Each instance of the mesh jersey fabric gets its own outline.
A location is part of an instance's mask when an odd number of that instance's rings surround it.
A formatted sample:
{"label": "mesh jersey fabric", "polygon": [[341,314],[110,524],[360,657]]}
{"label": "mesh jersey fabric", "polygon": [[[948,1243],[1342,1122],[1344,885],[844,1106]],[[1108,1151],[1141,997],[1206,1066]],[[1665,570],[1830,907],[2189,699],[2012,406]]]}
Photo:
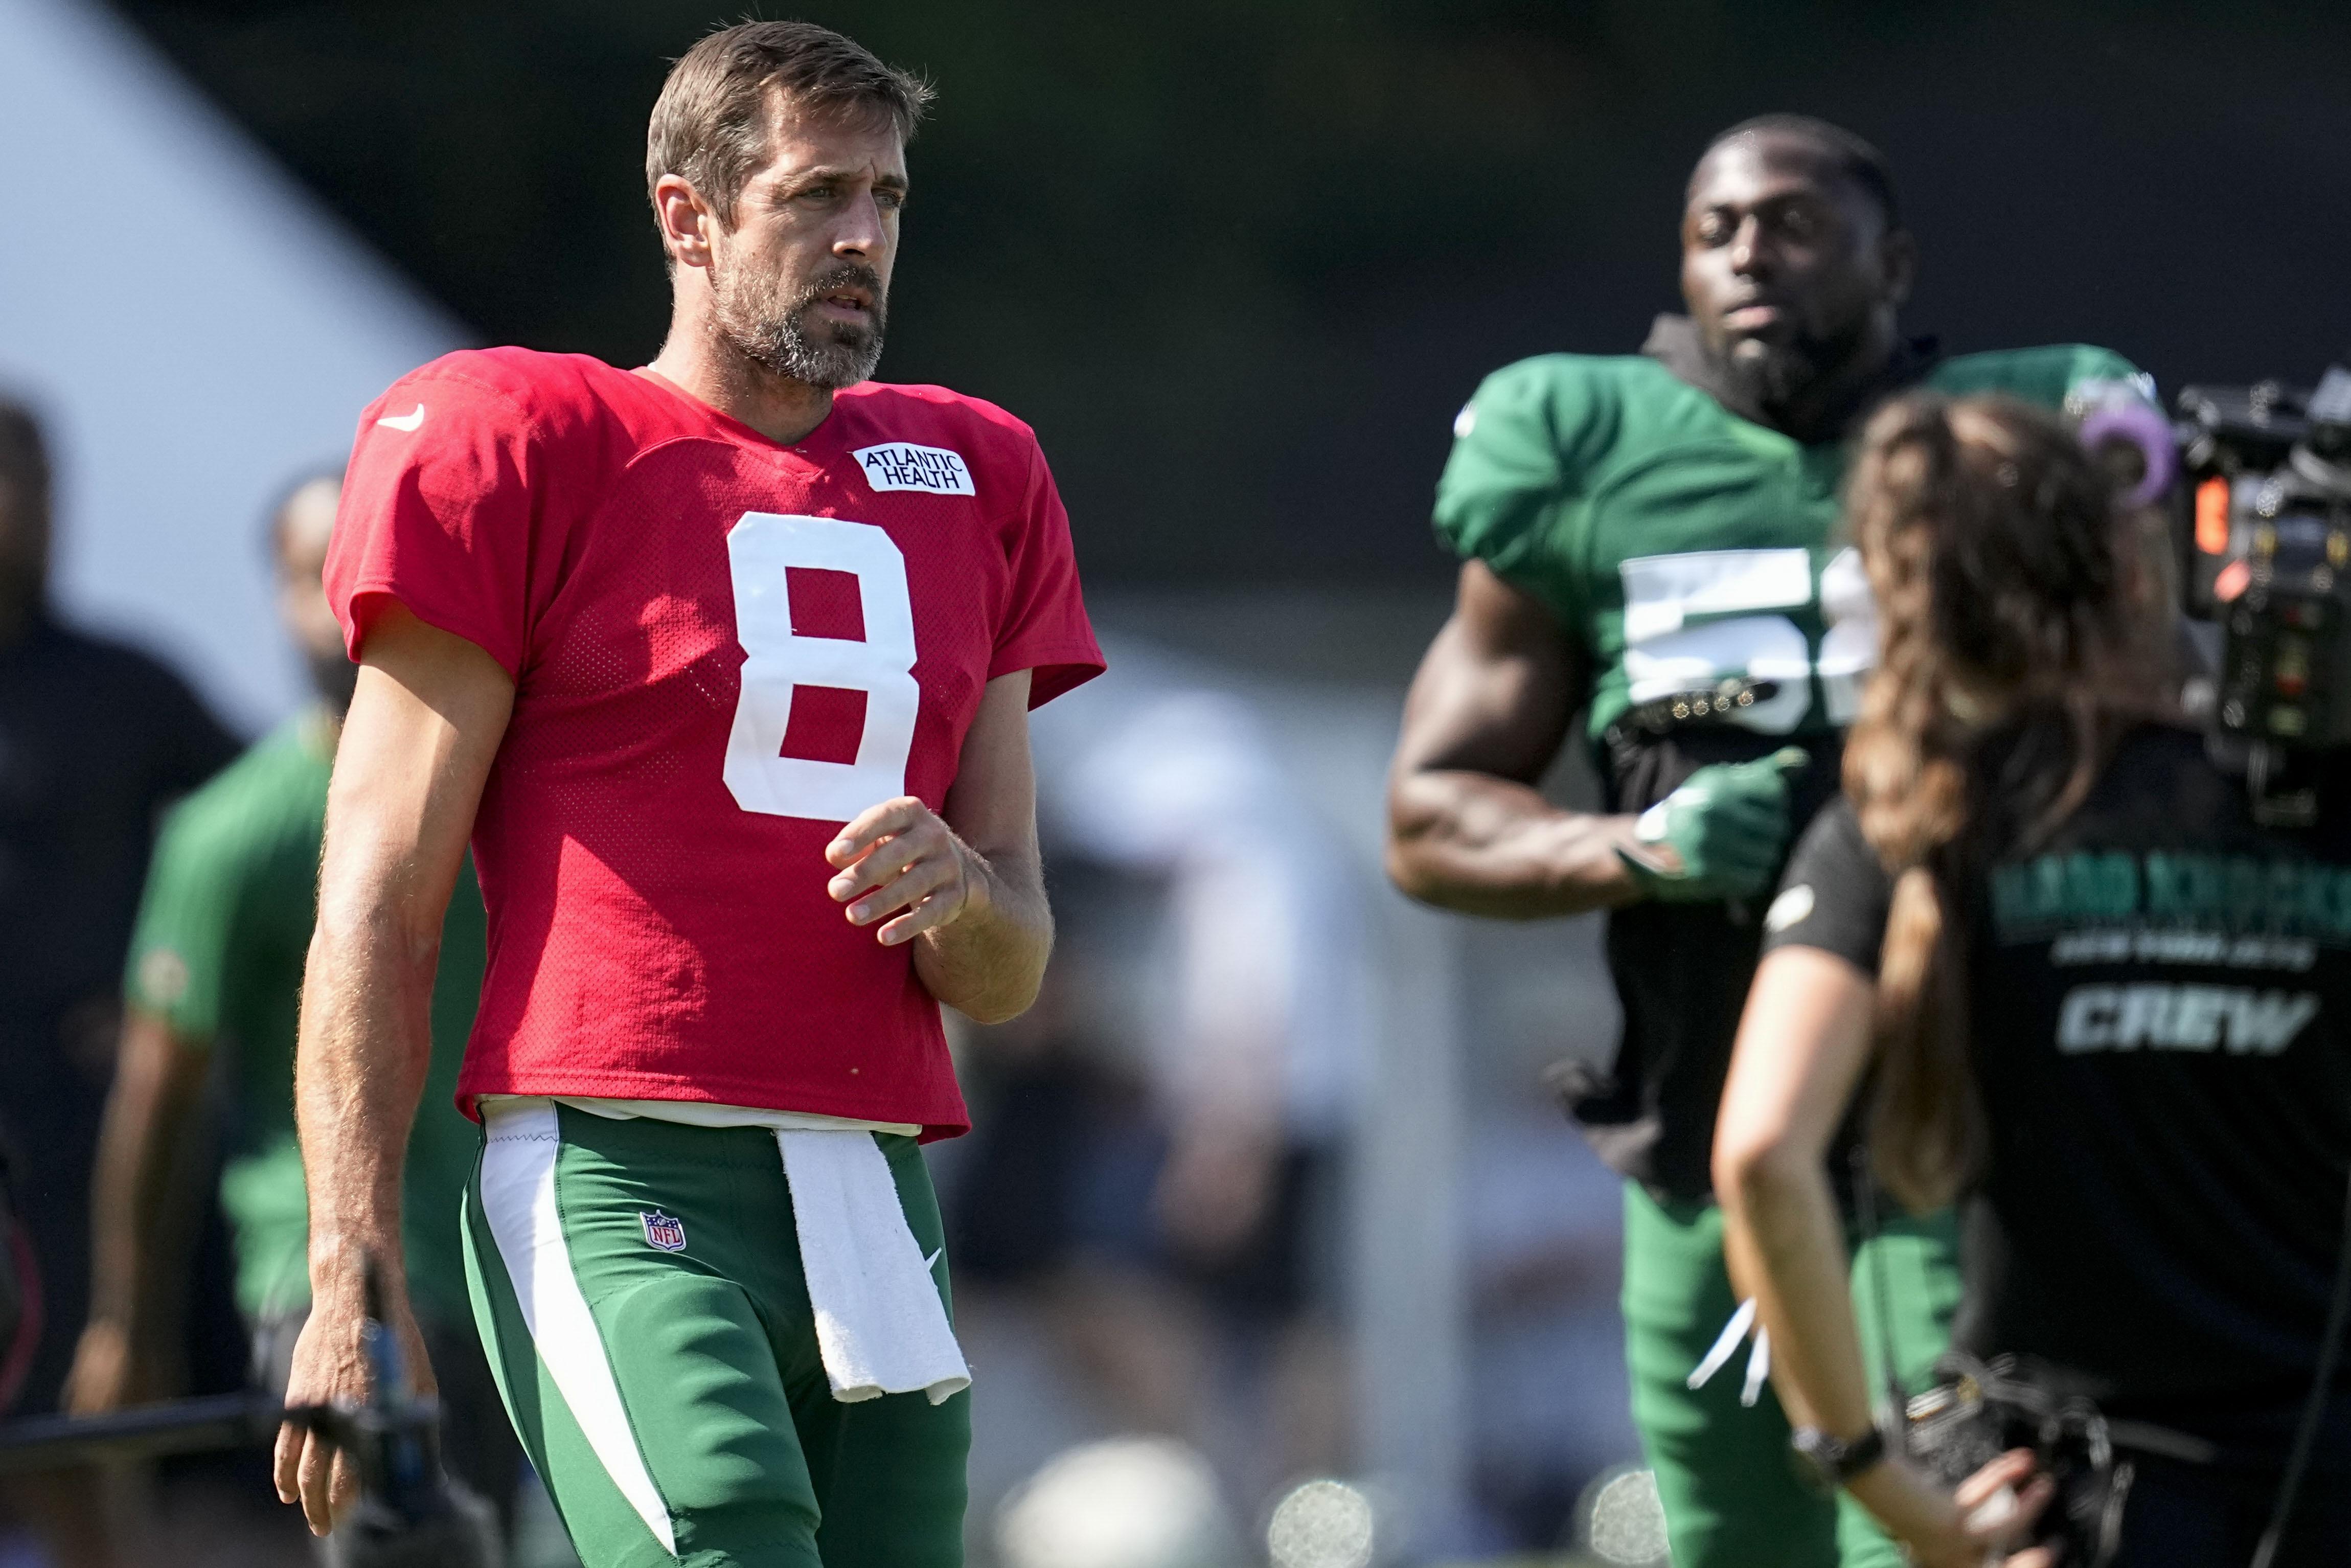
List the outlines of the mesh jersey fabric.
{"label": "mesh jersey fabric", "polygon": [[827,420],[795,446],[771,441],[657,379],[588,359],[507,349],[452,354],[402,380],[362,414],[326,579],[354,653],[387,601],[486,650],[517,681],[513,714],[480,802],[473,841],[490,919],[488,975],[458,1092],[698,1100],[917,1124],[939,1137],[967,1126],[935,1002],[914,974],[911,953],[850,925],[828,894],[824,846],[854,811],[903,793],[942,808],[987,681],[1028,669],[1040,704],[1103,668],[1081,599],[1067,518],[1031,431],[999,409],[939,388],[864,384],[840,393]]}
{"label": "mesh jersey fabric", "polygon": [[[236,1304],[250,1320],[301,1309],[308,1301],[306,1196],[292,1102],[299,991],[309,942],[333,746],[329,721],[315,711],[287,721],[175,809],[158,840],[131,946],[124,997],[128,1006],[161,1020],[189,1046],[215,1048],[226,1056],[226,1141],[219,1193],[235,1237]],[[468,1312],[459,1232],[453,1217],[479,1145],[479,1133],[449,1103],[483,976],[484,915],[470,865],[455,891],[444,925],[431,1012],[433,1048],[425,1093],[408,1142],[403,1177],[404,1249],[411,1289],[449,1322],[462,1322]]]}
{"label": "mesh jersey fabric", "polygon": [[[1790,783],[1795,831],[1835,791],[1841,741],[1875,652],[1876,627],[1858,559],[1839,539],[1839,496],[1853,443],[1842,438],[1806,444],[1739,415],[1656,357],[1546,354],[1490,374],[1461,413],[1433,514],[1439,537],[1463,558],[1479,559],[1543,604],[1590,659],[1594,681],[1586,727],[1614,812],[1636,812],[1664,798],[1702,765],[1751,760],[1794,740],[1813,759]],[[1724,904],[1639,904],[1610,913],[1607,959],[1625,1018],[1614,1059],[1604,1067],[1563,1063],[1562,1095],[1601,1157],[1660,1197],[1692,1200],[1708,1194],[1714,1120],[1739,1014],[1758,956],[1754,911]],[[1952,395],[2000,392],[2053,408],[2084,382],[2133,380],[2135,367],[2104,348],[2060,345],[1956,356],[1926,365],[1913,384]],[[1729,676],[1774,680],[1779,689],[1736,725],[1687,729],[1609,746],[1604,732],[1632,704]]]}

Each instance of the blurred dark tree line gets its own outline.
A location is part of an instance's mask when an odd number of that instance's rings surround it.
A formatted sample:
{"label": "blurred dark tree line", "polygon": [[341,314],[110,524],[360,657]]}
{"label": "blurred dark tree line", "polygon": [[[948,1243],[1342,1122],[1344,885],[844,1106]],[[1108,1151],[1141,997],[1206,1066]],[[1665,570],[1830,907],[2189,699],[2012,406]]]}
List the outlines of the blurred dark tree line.
{"label": "blurred dark tree line", "polygon": [[[1628,352],[1674,295],[1674,235],[1683,175],[1713,130],[1766,109],[1824,113],[1877,140],[1894,159],[1928,262],[1910,322],[1958,350],[2068,338],[2106,342],[2166,381],[2314,372],[2351,341],[2351,11],[2308,4],[1927,4],[1708,1],[1176,0],[1139,8],[1061,0],[819,0],[798,9],[934,78],[942,98],[920,141],[885,376],[942,382],[1001,402],[1038,425],[1063,482],[1090,573],[1102,582],[1436,582],[1447,572],[1424,520],[1450,415],[1486,369],[1546,349]],[[669,59],[730,13],[687,0],[116,0],[146,34],[343,217],[482,336],[641,363],[657,346],[667,299],[642,191],[643,124]]]}

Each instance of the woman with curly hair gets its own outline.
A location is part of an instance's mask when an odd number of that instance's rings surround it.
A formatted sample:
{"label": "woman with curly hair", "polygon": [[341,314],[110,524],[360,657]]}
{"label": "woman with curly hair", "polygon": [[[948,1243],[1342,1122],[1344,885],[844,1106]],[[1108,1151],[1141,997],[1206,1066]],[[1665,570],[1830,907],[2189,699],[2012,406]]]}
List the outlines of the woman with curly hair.
{"label": "woman with curly hair", "polygon": [[[2351,1396],[2311,1396],[2320,1369],[2351,1165],[2351,769],[2320,758],[2318,826],[2293,831],[2257,823],[2248,790],[2178,714],[2168,602],[2106,469],[2057,419],[2013,402],[1911,396],[1871,423],[1846,501],[1880,619],[1881,662],[1844,756],[1844,798],[1816,821],[1785,873],[1727,1086],[1713,1161],[1734,1271],[1770,1336],[1774,1377],[1812,1468],[1848,1490],[1931,1568],[2115,1561],[2131,1567],[2341,1563],[2351,1547]],[[1965,1287],[1953,1346],[1981,1386],[2022,1388],[2112,1447],[2111,1485],[2061,1489],[2028,1449],[2008,1451],[1952,1490],[1876,1425],[1830,1170],[1843,1145],[1865,1186],[1915,1209],[1959,1203]],[[2304,1411],[2317,1423],[2298,1498],[2282,1532],[2273,1516]]]}

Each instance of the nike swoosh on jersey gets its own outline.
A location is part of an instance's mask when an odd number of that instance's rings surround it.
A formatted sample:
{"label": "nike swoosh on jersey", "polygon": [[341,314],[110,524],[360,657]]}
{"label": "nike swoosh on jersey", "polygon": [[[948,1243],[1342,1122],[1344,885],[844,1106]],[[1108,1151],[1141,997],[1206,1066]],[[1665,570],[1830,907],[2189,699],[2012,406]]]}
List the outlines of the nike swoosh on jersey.
{"label": "nike swoosh on jersey", "polygon": [[419,403],[411,413],[402,415],[388,415],[380,417],[375,423],[379,425],[394,429],[405,433],[413,433],[420,428],[424,420],[426,411],[424,405]]}

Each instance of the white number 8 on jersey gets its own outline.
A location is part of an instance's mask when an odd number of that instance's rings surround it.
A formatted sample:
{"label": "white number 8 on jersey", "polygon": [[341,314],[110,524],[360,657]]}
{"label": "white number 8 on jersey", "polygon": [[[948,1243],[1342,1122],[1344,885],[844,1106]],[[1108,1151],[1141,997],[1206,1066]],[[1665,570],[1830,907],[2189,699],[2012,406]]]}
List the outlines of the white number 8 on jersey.
{"label": "white number 8 on jersey", "polygon": [[[841,519],[752,512],[745,515],[727,535],[737,638],[747,655],[724,767],[724,782],[747,811],[845,822],[874,804],[903,795],[920,695],[912,670],[917,656],[904,557],[883,528]],[[863,727],[853,763],[831,762],[781,756],[796,685],[862,691],[866,698]],[[859,583],[865,640],[798,636],[791,624],[787,571],[793,568],[851,572]]]}

